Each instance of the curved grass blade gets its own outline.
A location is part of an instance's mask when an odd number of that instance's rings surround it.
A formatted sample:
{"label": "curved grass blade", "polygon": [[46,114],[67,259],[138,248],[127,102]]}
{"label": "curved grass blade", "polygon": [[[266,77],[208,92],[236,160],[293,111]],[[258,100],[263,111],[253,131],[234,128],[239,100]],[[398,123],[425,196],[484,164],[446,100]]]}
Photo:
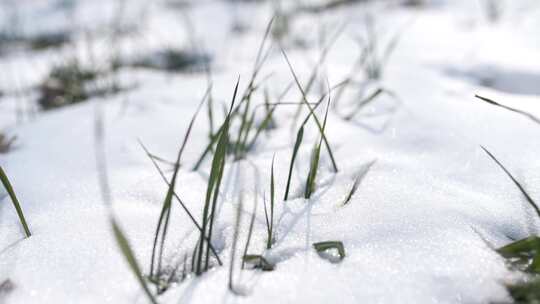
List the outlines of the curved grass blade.
{"label": "curved grass blade", "polygon": [[490,104],[510,111],[521,115],[538,124],[540,124],[540,118],[537,117],[531,114],[524,111],[509,107],[505,105],[499,103],[493,100],[479,95],[475,95],[475,97]]}
{"label": "curved grass blade", "polygon": [[[173,192],[173,194],[176,199],[179,203],[182,208],[186,213],[198,230],[200,233],[201,231],[201,227],[191,212],[176,192]],[[153,158],[149,157],[159,174],[168,187],[170,187],[170,184],[162,170],[157,163]],[[209,243],[210,248],[217,260],[219,265],[223,264],[217,252],[214,247],[210,244]],[[147,155],[151,155],[149,151],[143,143],[139,140],[139,143]]]}
{"label": "curved grass blade", "polygon": [[0,179],[10,198],[19,218],[19,220],[25,232],[26,237],[30,237],[31,233],[25,218],[24,215],[23,211],[12,186],[5,172],[1,166],[0,167]]}
{"label": "curved grass blade", "polygon": [[128,263],[132,272],[133,272],[151,303],[156,304],[158,303],[154,296],[151,292],[147,285],[137,261],[127,239],[121,229],[116,222],[114,218],[111,218],[111,223],[116,241],[124,257]]}
{"label": "curved grass blade", "polygon": [[[155,272],[154,274],[156,259],[156,252],[159,242],[159,251],[157,259],[157,273],[160,274],[164,248],[170,218],[172,203],[176,181],[180,167],[181,159],[184,150],[186,146],[195,121],[207,97],[210,92],[210,88],[208,88],[197,108],[190,122],[179,151],[177,157],[174,167],[173,175],[170,182],[160,215],[154,238],[151,258],[150,271],[150,277],[154,278]],[[158,238],[161,234],[161,239]]]}
{"label": "curved grass blade", "polygon": [[530,196],[525,190],[524,188],[512,175],[487,149],[482,146],[481,147],[494,162],[501,168],[512,181],[520,191],[527,201],[533,208],[538,216],[539,218],[540,216],[540,209],[533,199]]}
{"label": "curved grass blade", "polygon": [[361,182],[367,174],[373,165],[375,164],[376,160],[374,160],[368,164],[365,168],[364,170],[363,170],[357,175],[355,180],[353,184],[342,205],[343,206],[347,205],[350,201],[353,196],[356,192]]}

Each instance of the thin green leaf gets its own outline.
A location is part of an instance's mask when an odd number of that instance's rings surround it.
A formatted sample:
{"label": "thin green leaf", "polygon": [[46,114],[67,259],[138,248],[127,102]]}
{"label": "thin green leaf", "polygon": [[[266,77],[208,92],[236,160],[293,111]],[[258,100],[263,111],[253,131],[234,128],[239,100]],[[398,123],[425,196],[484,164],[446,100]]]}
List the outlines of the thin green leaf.
{"label": "thin green leaf", "polygon": [[304,132],[304,126],[302,125],[298,131],[290,162],[288,175],[285,193],[284,198],[285,202],[288,198],[290,187],[293,169],[295,160],[297,156],[298,151],[302,141]]}
{"label": "thin green leaf", "polygon": [[[175,164],[172,178],[165,198],[163,204],[155,234],[152,251],[150,269],[150,277],[153,278],[155,274],[156,252],[159,242],[159,251],[157,259],[157,274],[161,273],[161,267],[165,242],[167,234],[171,211],[172,201],[175,192],[174,189],[180,166],[182,154],[186,146],[196,119],[210,91],[210,88],[208,88],[197,108],[190,122],[179,151],[177,157]],[[161,240],[159,237],[161,234]]]}
{"label": "thin green leaf", "polygon": [[[234,91],[229,111],[222,126],[220,128],[219,137],[211,167],[210,175],[207,187],[205,202],[203,210],[203,220],[196,259],[196,274],[199,275],[202,273],[202,261],[204,253],[204,245],[207,233],[207,228],[209,227],[207,243],[211,243],[211,235],[215,214],[215,210],[217,199],[219,192],[219,188],[223,174],[229,138],[229,134],[228,136],[231,115],[235,102],[238,91],[239,83],[239,79],[238,79]],[[208,253],[206,256],[204,270],[208,270]]]}
{"label": "thin green leaf", "polygon": [[294,70],[292,66],[287,55],[283,49],[281,49],[283,55],[288,65],[290,71],[302,95],[302,99],[304,103],[308,108],[310,112],[308,117],[312,116],[315,121],[323,139],[331,160],[334,171],[338,173],[338,168],[334,157],[329,143],[325,134],[324,133],[323,128],[321,123],[317,117],[314,112],[314,108],[310,104],[307,99],[306,93],[302,87]]}
{"label": "thin green leaf", "polygon": [[124,257],[128,263],[132,272],[136,277],[148,298],[152,304],[156,304],[158,303],[156,299],[149,289],[143,276],[140,268],[133,252],[126,237],[114,219],[115,218],[111,218],[111,223],[116,241]]}
{"label": "thin green leaf", "polygon": [[520,191],[522,194],[526,199],[530,206],[535,210],[536,214],[540,217],[540,210],[538,206],[535,202],[525,190],[524,188],[512,175],[487,149],[482,146],[481,147],[494,162],[501,168],[512,181]]}
{"label": "thin green leaf", "polygon": [[525,117],[538,124],[540,124],[540,119],[537,117],[532,115],[532,114],[525,112],[521,110],[515,109],[499,103],[491,99],[477,95],[475,95],[475,97],[486,102],[490,104],[510,111],[521,115]]}
{"label": "thin green leaf", "polygon": [[[176,192],[172,192],[174,196],[179,203],[182,208],[196,227],[200,233],[201,231],[201,227],[191,212],[187,207],[183,201]],[[170,184],[162,170],[153,158],[150,157],[151,154],[144,144],[139,139],[139,143],[142,148],[149,157],[154,166],[165,183],[170,188]],[[211,249],[219,264],[222,265],[222,262],[217,252],[213,246],[209,243],[210,249]]]}
{"label": "thin green leaf", "polygon": [[0,179],[10,198],[19,218],[19,220],[24,229],[26,237],[30,237],[31,233],[25,218],[24,215],[23,211],[15,193],[15,192],[5,172],[1,166],[0,167]]}
{"label": "thin green leaf", "polygon": [[[320,139],[313,151],[312,156],[309,173],[308,172],[308,177],[306,182],[305,193],[304,198],[309,199],[315,190],[316,177],[318,170],[320,158],[320,152],[323,138],[321,134]],[[323,127],[322,131],[324,135],[326,126],[328,113],[330,105],[329,101],[326,111],[323,123]]]}
{"label": "thin green leaf", "polygon": [[357,174],[356,178],[342,205],[343,206],[347,205],[353,196],[356,192],[361,182],[367,174],[376,161],[377,160],[374,160],[371,162]]}

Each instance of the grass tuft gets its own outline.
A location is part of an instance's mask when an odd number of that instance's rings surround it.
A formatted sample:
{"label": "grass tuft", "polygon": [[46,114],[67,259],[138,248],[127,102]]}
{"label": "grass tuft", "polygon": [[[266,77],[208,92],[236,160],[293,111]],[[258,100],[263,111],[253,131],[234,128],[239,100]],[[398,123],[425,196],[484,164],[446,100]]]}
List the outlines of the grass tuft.
{"label": "grass tuft", "polygon": [[[537,236],[531,236],[524,239],[518,240],[498,249],[497,252],[506,259],[510,266],[519,270],[534,275],[531,279],[516,283],[506,285],[509,295],[514,299],[514,303],[540,303],[540,294],[538,291],[540,287],[540,278],[537,276],[540,275],[540,238]],[[481,147],[495,163],[499,166],[518,188],[529,204],[535,211],[540,218],[540,210],[537,205],[524,188],[500,162],[496,159],[494,155],[485,148]]]}

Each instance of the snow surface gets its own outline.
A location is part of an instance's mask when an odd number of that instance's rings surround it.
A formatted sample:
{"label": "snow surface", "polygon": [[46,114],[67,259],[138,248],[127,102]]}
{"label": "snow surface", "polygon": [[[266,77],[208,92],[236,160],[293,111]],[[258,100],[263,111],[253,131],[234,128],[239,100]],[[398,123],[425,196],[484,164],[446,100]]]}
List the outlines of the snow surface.
{"label": "snow surface", "polygon": [[[282,197],[294,138],[290,125],[295,107],[278,110],[278,128],[263,138],[246,160],[227,165],[214,243],[226,264],[198,278],[191,277],[158,298],[161,303],[480,303],[509,301],[504,284],[515,277],[489,245],[500,246],[538,231],[539,221],[513,184],[479,147],[483,145],[496,155],[526,187],[533,197],[540,197],[540,127],[524,118],[473,99],[476,92],[540,116],[539,7],[532,1],[507,1],[504,17],[498,24],[487,23],[476,1],[438,1],[423,9],[405,8],[386,1],[345,7],[320,16],[300,15],[295,21],[292,33],[307,41],[307,50],[286,42],[287,52],[304,83],[318,57],[317,30],[323,24],[333,28],[348,19],[347,29],[330,53],[322,74],[334,85],[346,75],[358,51],[353,39],[362,32],[363,18],[367,11],[375,13],[384,37],[404,28],[404,33],[381,83],[399,98],[381,97],[348,122],[331,111],[327,131],[340,171],[334,175],[327,153],[323,153],[317,191],[309,201],[299,198],[276,204],[277,244],[265,255],[278,266],[274,272],[236,271],[235,283],[246,295],[235,296],[227,290],[229,261],[239,192],[245,193],[240,246],[244,244],[253,202],[259,204],[250,254],[264,251],[265,227],[261,195],[268,194],[271,161],[274,154],[277,196]],[[0,128],[18,137],[16,149],[0,156],[0,163],[10,176],[34,235],[26,240],[8,198],[0,203],[0,282],[9,278],[16,286],[9,295],[0,295],[0,302],[13,303],[143,303],[147,300],[115,244],[99,190],[95,158],[94,123],[96,107],[105,109],[106,153],[115,210],[142,267],[148,271],[153,235],[166,187],[138,144],[139,138],[156,154],[173,160],[191,117],[206,88],[205,74],[171,74],[139,69],[123,69],[119,79],[137,87],[123,94],[17,119],[16,110],[21,98],[10,95],[0,99]],[[245,88],[258,46],[272,11],[268,4],[236,4],[203,0],[187,10],[198,37],[214,56],[214,96],[218,102],[229,102],[237,76],[241,74],[241,86]],[[180,13],[158,2],[131,1],[125,20],[136,24],[144,13],[148,14],[142,34],[121,43],[125,53],[135,53],[170,45],[187,46],[190,40]],[[47,1],[23,1],[19,2],[26,32],[69,26],[73,20],[83,29],[99,28],[114,18],[112,1],[81,1],[71,19],[42,4]],[[73,50],[65,49],[0,57],[1,76],[0,90],[33,87],[61,57]],[[191,250],[196,238],[190,219],[174,204],[166,261],[172,265]],[[207,162],[200,173],[182,169],[176,191],[199,218],[209,167]],[[278,95],[292,79],[280,52],[274,52],[261,73],[274,73],[266,83],[272,95]],[[309,124],[293,179],[293,192],[300,195],[309,164],[310,149],[317,138],[315,126]],[[193,165],[207,142],[208,126],[205,115],[199,116],[183,161]],[[311,243],[329,240],[343,241],[348,256],[340,264],[332,264],[315,254]],[[340,207],[359,170],[373,160],[377,160],[348,205]],[[107,53],[107,39],[97,40],[94,46],[98,59]],[[241,35],[229,32],[234,18],[249,27]],[[300,94],[292,89],[286,100],[297,101]],[[355,102],[352,92],[341,103]],[[254,184],[259,184],[259,192],[254,200]],[[315,89],[309,98],[316,100],[319,93]],[[84,37],[77,37],[79,45],[84,45]],[[491,87],[483,86],[486,76]]]}

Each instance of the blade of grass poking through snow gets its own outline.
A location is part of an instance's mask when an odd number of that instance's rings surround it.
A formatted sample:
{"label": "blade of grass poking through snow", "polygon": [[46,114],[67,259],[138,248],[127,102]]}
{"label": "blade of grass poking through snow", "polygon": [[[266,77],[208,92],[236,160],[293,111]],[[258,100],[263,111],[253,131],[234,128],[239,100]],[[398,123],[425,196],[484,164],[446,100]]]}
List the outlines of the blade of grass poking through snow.
{"label": "blade of grass poking through snow", "polygon": [[[220,127],[219,136],[211,167],[210,176],[208,182],[202,220],[201,235],[199,239],[199,244],[196,256],[195,272],[198,275],[202,274],[203,266],[204,245],[207,234],[208,236],[207,243],[211,243],[211,235],[215,214],[215,209],[221,181],[223,174],[226,158],[227,148],[229,141],[229,127],[231,114],[234,107],[239,85],[239,80],[238,78],[234,91],[232,100],[229,111],[222,126]],[[208,270],[208,254],[205,260],[204,270]]]}
{"label": "blade of grass poking through snow", "polygon": [[375,164],[376,160],[374,160],[371,162],[362,170],[357,175],[354,182],[343,203],[342,202],[342,206],[344,206],[348,204],[353,196],[356,192],[361,182],[367,174],[373,165]]}
{"label": "blade of grass poking through snow", "polygon": [[[304,198],[309,199],[315,190],[315,185],[318,169],[320,158],[320,152],[322,144],[322,134],[320,139],[314,148],[312,155],[308,176],[306,182]],[[322,132],[324,133],[326,126],[328,113],[330,105],[330,101],[329,100],[327,107],[323,123],[323,128]]]}
{"label": "blade of grass poking through snow", "polygon": [[[297,154],[299,149],[302,142],[304,131],[304,127],[307,123],[308,122],[312,112],[305,117],[305,119],[298,130],[290,162],[287,180],[286,188],[284,196],[284,200],[286,201],[288,199],[290,188],[293,170],[294,165]],[[314,109],[315,109],[322,103],[317,103],[319,104],[315,105]]]}
{"label": "blade of grass poking through snow", "polygon": [[291,157],[286,187],[284,197],[285,202],[288,198],[290,187],[292,174],[295,160],[297,156],[298,151],[302,141],[304,132],[304,125],[302,125],[298,131],[297,134],[296,138],[295,143]]}
{"label": "blade of grass poking through snow", "polygon": [[527,201],[533,208],[538,216],[539,218],[540,216],[540,210],[538,206],[535,202],[525,190],[524,188],[512,175],[495,157],[495,156],[482,146],[481,147],[494,162],[501,168],[512,181],[520,191]]}
{"label": "blade of grass poking through snow", "polygon": [[[189,217],[200,233],[201,227],[191,212],[176,192],[173,192],[173,194],[176,199],[179,203],[182,208],[186,213]],[[170,184],[167,179],[161,168],[159,166],[155,160],[149,157],[149,158],[158,172],[161,177],[168,187],[170,187]],[[221,264],[222,266],[222,262],[217,252],[211,244],[209,244],[210,248],[217,260],[220,266]],[[139,140],[139,143],[147,155],[150,155],[150,153],[144,144]]]}
{"label": "blade of grass poking through snow", "polygon": [[273,241],[274,236],[273,233],[274,211],[275,199],[275,189],[274,168],[275,154],[272,159],[271,170],[270,192],[270,199],[271,197],[270,204],[271,207],[270,212],[270,235],[269,233],[270,238],[268,240],[267,245],[267,249],[271,249],[271,248]]}
{"label": "blade of grass poking through snow", "polygon": [[215,156],[218,156],[219,160],[219,165],[217,183],[216,181],[215,186],[214,193],[212,199],[212,206],[209,218],[209,223],[208,238],[206,250],[205,261],[205,271],[208,270],[209,264],[209,245],[211,242],[211,238],[214,224],[215,220],[217,201],[219,195],[219,191],[224,171],[226,161],[227,153],[230,141],[229,135],[230,119],[230,114],[233,109],[236,98],[239,81],[239,77],[236,85],[228,115],[227,115],[225,128],[223,128],[223,132],[216,148],[216,152]]}
{"label": "blade of grass poking through snow", "polygon": [[1,166],[0,167],[0,179],[10,198],[19,218],[19,220],[25,232],[26,237],[30,237],[31,233],[25,218],[24,215],[23,211],[12,186],[5,172]]}
{"label": "blade of grass poking through snow", "polygon": [[151,292],[143,276],[140,268],[133,252],[126,237],[114,219],[115,218],[111,218],[111,222],[113,229],[115,239],[124,257],[128,263],[132,272],[133,272],[144,291],[147,296],[149,300],[152,304],[157,304],[157,301]]}
{"label": "blade of grass poking through snow", "polygon": [[540,124],[540,118],[536,117],[529,113],[525,112],[521,110],[515,109],[499,103],[491,99],[486,98],[478,95],[475,95],[475,97],[490,104],[510,111],[521,115],[525,117],[538,124]]}
{"label": "blade of grass poking through snow", "polygon": [[274,165],[275,155],[273,156],[271,167],[270,192],[270,212],[267,211],[266,199],[267,198],[263,197],[264,206],[265,218],[267,229],[267,237],[266,248],[271,249],[273,242],[273,233],[274,211],[275,194],[274,177]]}
{"label": "blade of grass poking through snow", "polygon": [[334,171],[338,173],[338,168],[330,146],[328,142],[327,138],[324,133],[323,128],[321,123],[315,114],[314,109],[308,101],[304,90],[301,85],[289,59],[287,55],[283,49],[280,49],[288,65],[290,71],[296,83],[298,88],[301,93],[303,102],[308,108],[310,113],[308,117],[313,117],[315,121],[320,132],[331,160]]}
{"label": "blade of grass poking through snow", "polygon": [[[194,123],[210,91],[209,87],[198,106],[190,122],[179,151],[177,157],[174,167],[173,175],[165,198],[163,204],[155,234],[153,243],[150,268],[150,277],[153,279],[159,279],[154,276],[159,275],[161,271],[161,266],[163,257],[163,253],[168,227],[171,211],[173,197],[175,192],[174,190],[176,181],[180,167],[181,158],[192,130]],[[157,273],[154,272],[156,260],[157,258]],[[159,245],[159,252],[156,258],[156,251]]]}
{"label": "blade of grass poking through snow", "polygon": [[534,251],[538,251],[540,248],[540,238],[537,236],[531,236],[524,239],[519,240],[507,245],[500,248],[496,251],[501,255],[506,258],[517,258],[529,255],[530,252]]}

